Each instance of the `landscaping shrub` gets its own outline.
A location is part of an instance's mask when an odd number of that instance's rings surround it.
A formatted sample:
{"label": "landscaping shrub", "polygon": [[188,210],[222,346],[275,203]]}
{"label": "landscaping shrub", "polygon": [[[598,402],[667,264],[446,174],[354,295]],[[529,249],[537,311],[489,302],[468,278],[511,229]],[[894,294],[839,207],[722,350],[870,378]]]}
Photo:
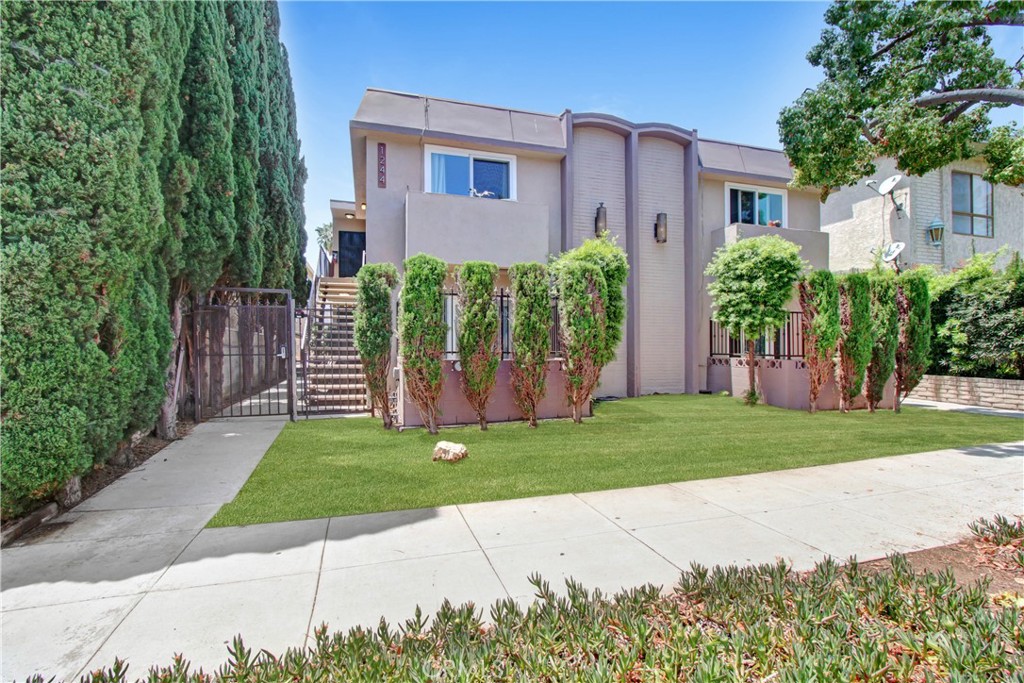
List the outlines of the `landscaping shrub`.
{"label": "landscaping shrub", "polygon": [[[172,391],[180,357],[186,372],[192,362],[178,353],[186,302],[216,283],[261,286],[260,248],[286,264],[279,280],[292,286],[303,238],[301,206],[305,172],[294,127],[294,101],[274,3],[101,3],[15,2],[0,4],[0,103],[2,107],[3,243],[2,425],[3,463],[0,511],[5,519],[42,502],[70,478],[101,464],[135,433],[151,429],[158,414],[161,436],[174,437],[176,403]],[[259,183],[263,170],[276,168],[272,147],[289,159],[273,183]],[[264,188],[267,202],[254,204],[253,186]],[[283,206],[287,219],[279,220],[272,208]]]}
{"label": "landscaping shrub", "polygon": [[437,420],[443,384],[442,366],[447,328],[444,315],[443,288],[448,266],[440,259],[424,254],[419,254],[404,260],[404,282],[400,293],[399,330],[399,350],[408,394],[416,404],[424,424],[431,434],[436,434],[438,429]]}
{"label": "landscaping shrub", "polygon": [[[609,596],[568,579],[561,597],[539,576],[530,576],[537,598],[525,608],[511,598],[498,601],[485,614],[471,603],[456,607],[445,601],[431,619],[417,608],[413,616],[394,627],[383,620],[376,627],[329,633],[325,624],[315,629],[310,645],[291,649],[280,655],[250,650],[238,636],[227,649],[230,659],[213,674],[194,672],[183,658],[149,673],[146,680],[188,683],[296,681],[597,681],[778,681],[792,683],[807,681],[1019,681],[1024,659],[1019,607],[992,605],[984,584],[958,585],[951,571],[915,573],[904,556],[894,555],[885,571],[865,570],[855,561],[841,568],[832,558],[821,561],[810,574],[795,574],[782,562],[747,568],[692,566],[667,595],[651,584]],[[127,679],[125,662],[91,672],[88,683],[124,683]],[[44,683],[40,675],[30,683]]]}
{"label": "landscaping shrub", "polygon": [[799,299],[803,315],[802,330],[804,345],[804,358],[808,371],[809,395],[809,412],[814,413],[817,409],[817,401],[821,388],[833,373],[833,358],[840,333],[839,306],[839,292],[835,276],[828,270],[816,270],[799,282]]}
{"label": "landscaping shrub", "polygon": [[840,334],[837,346],[836,381],[840,397],[840,412],[849,412],[853,401],[861,392],[866,368],[871,359],[873,342],[870,306],[870,284],[867,274],[851,273],[840,278],[838,284],[839,292]]}
{"label": "landscaping shrub", "polygon": [[556,273],[561,340],[566,386],[566,397],[576,424],[581,422],[586,405],[598,383],[602,366],[601,360],[607,350],[606,339],[608,327],[605,306],[607,288],[604,277],[599,267],[586,261],[570,259],[559,264]]}
{"label": "landscaping shrub", "polygon": [[456,270],[459,295],[458,353],[462,370],[461,383],[464,395],[476,414],[481,430],[487,430],[486,408],[496,382],[497,370],[500,362],[498,313],[494,298],[494,289],[498,271],[497,264],[480,261],[467,261]]}
{"label": "landscaping shrub", "polygon": [[1014,254],[1006,268],[1000,272],[995,266],[998,253],[976,254],[960,268],[950,273],[937,275],[930,282],[932,296],[931,309],[933,329],[931,373],[963,376],[1024,379],[1024,267],[1019,254]]}
{"label": "landscaping shrub", "polygon": [[865,390],[869,411],[874,412],[884,396],[885,387],[895,368],[896,349],[899,332],[899,322],[896,307],[896,286],[894,273],[889,268],[872,271],[869,276],[870,302],[870,310],[873,343],[871,351],[871,358],[866,369]]}
{"label": "landscaping shrub", "polygon": [[624,290],[629,271],[628,260],[625,251],[617,245],[615,238],[606,232],[599,237],[586,240],[580,246],[560,254],[553,267],[556,272],[561,264],[576,261],[592,264],[600,270],[605,281],[607,293],[604,300],[606,327],[604,338],[597,360],[602,368],[614,359],[622,337],[622,329],[626,314]]}
{"label": "landscaping shrub", "polygon": [[896,280],[896,306],[899,323],[899,330],[896,351],[894,399],[893,409],[898,412],[900,408],[900,403],[918,384],[928,368],[931,336],[930,300],[927,275],[920,271],[909,271],[900,275]]}
{"label": "landscaping shrub", "polygon": [[751,405],[757,402],[759,394],[755,366],[755,339],[780,328],[788,321],[787,305],[792,296],[793,287],[806,264],[799,256],[798,246],[774,234],[754,238],[744,239],[717,249],[704,274],[716,279],[707,286],[714,305],[713,318],[736,339],[742,334],[746,337],[749,387],[745,401]]}
{"label": "landscaping shrub", "polygon": [[398,281],[397,269],[391,263],[370,263],[362,266],[357,275],[357,296],[354,325],[354,342],[361,361],[373,408],[381,416],[384,429],[391,429],[392,418],[389,400],[389,379],[392,365],[391,358],[393,329],[391,293]]}
{"label": "landscaping shrub", "polygon": [[515,403],[528,421],[530,427],[537,427],[537,407],[546,394],[547,362],[550,350],[550,330],[552,323],[549,274],[546,267],[539,263],[516,263],[509,268],[512,302],[512,313],[511,328],[512,348],[511,379]]}

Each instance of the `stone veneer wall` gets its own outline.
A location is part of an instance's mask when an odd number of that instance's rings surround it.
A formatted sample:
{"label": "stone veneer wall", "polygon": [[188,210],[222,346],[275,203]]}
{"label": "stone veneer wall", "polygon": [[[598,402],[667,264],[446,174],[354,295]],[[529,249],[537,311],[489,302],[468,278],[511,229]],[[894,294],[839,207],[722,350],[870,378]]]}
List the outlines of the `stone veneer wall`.
{"label": "stone veneer wall", "polygon": [[1024,380],[996,379],[950,376],[925,375],[918,386],[914,389],[910,396],[917,399],[956,403],[1012,410],[1024,410]]}

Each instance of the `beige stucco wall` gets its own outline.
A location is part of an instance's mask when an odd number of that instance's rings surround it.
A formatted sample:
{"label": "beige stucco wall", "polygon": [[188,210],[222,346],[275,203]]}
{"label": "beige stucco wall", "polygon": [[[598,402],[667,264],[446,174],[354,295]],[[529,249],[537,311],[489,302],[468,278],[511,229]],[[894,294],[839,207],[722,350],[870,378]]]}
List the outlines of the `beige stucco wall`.
{"label": "beige stucco wall", "polygon": [[[625,192],[625,140],[621,135],[594,127],[576,127],[574,131],[573,150],[573,203],[572,246],[577,246],[594,235],[594,217],[600,201],[607,207],[608,230],[617,239],[620,246],[626,247],[625,228],[626,197]],[[616,359],[605,367],[596,394],[600,396],[627,396],[627,359],[625,321],[622,340]],[[627,309],[627,316],[635,314]]]}
{"label": "beige stucco wall", "polygon": [[[954,234],[952,230],[951,174],[954,170],[981,174],[984,170],[984,162],[977,159],[958,162],[921,176],[906,176],[895,186],[894,199],[903,204],[906,215],[898,218],[892,202],[861,182],[854,186],[846,187],[829,197],[822,210],[822,229],[831,234],[830,253],[832,269],[838,272],[870,268],[873,263],[872,249],[893,241],[904,242],[907,246],[900,256],[901,266],[932,265],[946,269],[958,267],[973,252],[991,252],[1005,246],[1012,250],[1024,251],[1024,195],[1020,189],[1001,185],[994,186],[994,238]],[[936,218],[940,218],[945,226],[943,242],[940,246],[931,245],[925,229]],[[880,181],[898,172],[892,159],[878,159],[873,177]]]}
{"label": "beige stucco wall", "polygon": [[[640,272],[639,285],[639,337],[640,393],[682,393],[685,389],[685,354],[694,352],[684,347],[684,239],[684,148],[680,144],[659,138],[640,137],[638,152],[639,215],[637,260]],[[654,225],[659,211],[668,214],[668,241],[659,245],[654,238]]]}
{"label": "beige stucco wall", "polygon": [[[366,143],[367,164],[366,195],[367,262],[393,262],[400,270],[405,256],[405,198],[408,191],[420,192],[422,187],[422,149],[418,142],[405,138],[368,136]],[[385,142],[387,146],[387,188],[378,188],[376,174],[378,142]]]}

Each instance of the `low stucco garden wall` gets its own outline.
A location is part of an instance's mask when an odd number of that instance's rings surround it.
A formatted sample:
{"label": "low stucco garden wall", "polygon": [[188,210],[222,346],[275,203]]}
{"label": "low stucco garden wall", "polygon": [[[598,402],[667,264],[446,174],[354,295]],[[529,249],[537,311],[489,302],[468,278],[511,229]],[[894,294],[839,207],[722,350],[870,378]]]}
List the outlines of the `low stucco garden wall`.
{"label": "low stucco garden wall", "polygon": [[[757,358],[755,362],[759,364],[762,398],[765,404],[789,409],[804,410],[809,409],[809,390],[807,369],[802,359],[785,359]],[[746,358],[709,357],[707,369],[707,389],[713,393],[725,391],[736,397],[743,397],[748,389],[748,371]],[[820,410],[836,410],[839,406],[839,397],[834,379],[830,377],[820,391],[816,407]],[[879,403],[879,408],[891,408],[893,386],[890,378],[884,393],[885,398]],[[853,403],[853,409],[864,409],[868,406],[863,396],[858,396]]]}
{"label": "low stucco garden wall", "polygon": [[[442,367],[444,377],[439,424],[446,425],[477,424],[477,416],[466,400],[461,387],[461,371],[456,370],[454,361],[444,361]],[[496,382],[487,410],[487,422],[501,422],[522,420],[523,416],[514,403],[511,381],[511,361],[502,361],[499,365]],[[571,411],[565,398],[565,377],[558,360],[548,361],[547,389],[545,397],[538,409],[538,419],[562,418],[571,416]],[[401,427],[418,427],[424,425],[415,404],[402,390],[402,404],[399,408],[399,423]],[[586,415],[592,414],[589,405]]]}
{"label": "low stucco garden wall", "polygon": [[911,394],[911,398],[943,402],[957,403],[978,406],[1014,410],[1024,410],[1024,380],[998,379],[933,375],[926,375]]}

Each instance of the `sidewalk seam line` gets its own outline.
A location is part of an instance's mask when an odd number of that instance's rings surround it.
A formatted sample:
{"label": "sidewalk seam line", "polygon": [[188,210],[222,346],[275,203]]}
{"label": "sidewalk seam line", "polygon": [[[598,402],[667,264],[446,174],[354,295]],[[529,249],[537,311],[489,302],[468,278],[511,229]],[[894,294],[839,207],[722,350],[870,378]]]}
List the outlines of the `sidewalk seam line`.
{"label": "sidewalk seam line", "polygon": [[487,561],[491,569],[506,595],[510,600],[512,597],[508,589],[500,575],[495,568],[492,560],[484,547],[483,547],[461,509],[461,505],[455,505],[455,507],[474,540]]}
{"label": "sidewalk seam line", "polygon": [[[644,541],[635,535],[629,530],[622,526],[589,503],[581,498],[576,494],[572,495],[589,508],[621,530],[662,559],[681,573],[685,571],[680,567]],[[724,519],[725,517],[719,518]]]}
{"label": "sidewalk seam line", "polygon": [[304,640],[307,644],[311,635],[312,626],[312,622],[315,612],[323,570],[323,565],[326,549],[326,544],[329,537],[329,531],[333,517],[329,517],[326,524],[320,558],[317,570],[317,579],[312,602]]}

